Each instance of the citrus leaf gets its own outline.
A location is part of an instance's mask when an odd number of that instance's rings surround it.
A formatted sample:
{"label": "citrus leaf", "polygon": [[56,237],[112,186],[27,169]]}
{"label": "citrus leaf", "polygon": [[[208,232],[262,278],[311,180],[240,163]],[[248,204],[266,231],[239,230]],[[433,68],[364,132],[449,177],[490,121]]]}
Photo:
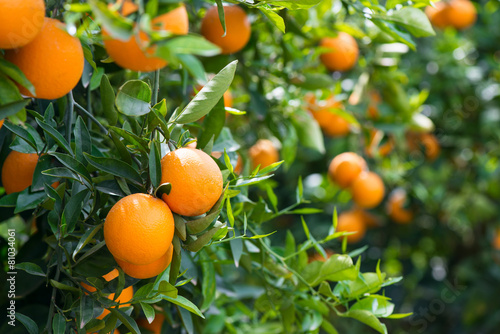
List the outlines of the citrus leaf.
{"label": "citrus leaf", "polygon": [[142,80],[130,80],[120,87],[116,96],[115,103],[118,110],[122,113],[129,116],[141,116],[150,112],[151,107],[150,105],[152,94],[150,86]]}
{"label": "citrus leaf", "polygon": [[18,269],[23,270],[32,275],[44,277],[46,277],[46,275],[43,271],[37,264],[28,262],[22,262],[24,263],[19,263],[14,266]]}
{"label": "citrus leaf", "polygon": [[103,157],[97,157],[84,153],[84,155],[88,162],[93,166],[98,169],[118,177],[122,177],[129,180],[133,181],[138,184],[142,186],[142,179],[138,172],[131,166],[124,162],[113,158]]}
{"label": "citrus leaf", "polygon": [[38,334],[39,330],[37,324],[30,318],[16,311],[15,314],[16,319],[25,327],[29,334]]}
{"label": "citrus leaf", "polygon": [[101,103],[103,110],[104,116],[108,122],[109,125],[115,125],[118,119],[118,115],[115,106],[115,97],[116,99],[115,93],[106,74],[101,77],[100,89]]}
{"label": "citrus leaf", "polygon": [[183,124],[193,122],[206,115],[217,103],[222,97],[225,92],[229,87],[234,77],[238,61],[233,61],[225,67],[207,83],[179,114],[178,114],[174,120],[175,123]]}
{"label": "citrus leaf", "polygon": [[204,319],[206,319],[205,318],[201,312],[196,305],[195,305],[184,297],[180,295],[178,295],[175,299],[164,295],[163,299],[179,306],[182,307]]}

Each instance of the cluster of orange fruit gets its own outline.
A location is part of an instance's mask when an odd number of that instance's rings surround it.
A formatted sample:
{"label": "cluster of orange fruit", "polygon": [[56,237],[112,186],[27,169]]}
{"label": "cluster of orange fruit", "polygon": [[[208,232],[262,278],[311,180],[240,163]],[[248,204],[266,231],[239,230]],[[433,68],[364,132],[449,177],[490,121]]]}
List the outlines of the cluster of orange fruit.
{"label": "cluster of orange fruit", "polygon": [[35,90],[34,95],[24,87],[18,85],[21,93],[27,96],[45,99],[54,99],[59,98],[67,94],[76,86],[82,75],[84,66],[84,59],[83,50],[79,40],[66,32],[64,24],[57,20],[45,17],[45,7],[44,0],[26,0],[21,2],[6,0],[0,0],[0,48],[5,50],[5,59],[16,65],[33,85]]}
{"label": "cluster of orange fruit", "polygon": [[[221,48],[221,54],[229,54],[237,52],[244,48],[250,38],[251,31],[250,22],[244,10],[238,6],[230,5],[224,7],[226,30],[225,36],[218,14],[217,7],[213,6],[206,12],[201,24],[201,34],[209,41]],[[132,70],[146,72],[158,70],[166,66],[167,62],[163,59],[155,56],[156,46],[150,46],[150,39],[144,31],[140,31],[125,41],[117,39],[111,37],[109,32],[104,29],[102,31],[104,47],[111,58],[121,67]],[[175,9],[154,18],[150,29],[158,31],[168,31],[175,35],[186,35],[189,31],[189,18],[185,7],[183,4]],[[137,5],[130,0],[121,0],[115,4],[121,15],[128,16],[138,11]]]}
{"label": "cluster of orange fruit", "polygon": [[434,7],[428,6],[425,11],[431,23],[437,28],[442,29],[449,27],[452,27],[458,30],[466,29],[474,24],[477,18],[477,11],[471,1],[467,0],[453,0],[449,1],[441,1],[436,3]]}
{"label": "cluster of orange fruit", "polygon": [[343,189],[349,189],[352,195],[353,201],[361,208],[369,209],[377,206],[383,200],[385,192],[384,184],[379,175],[373,172],[369,171],[365,160],[357,154],[352,152],[345,152],[336,156],[331,162],[329,166],[328,173],[330,178]]}
{"label": "cluster of orange fruit", "polygon": [[[364,210],[361,208],[357,207],[353,209],[342,213],[338,217],[337,231],[342,232],[349,232],[353,233],[346,236],[348,243],[356,243],[362,240],[368,228],[376,227],[380,226],[379,219],[375,216]],[[400,188],[397,188],[391,192],[386,203],[386,212],[390,219],[395,222],[401,224],[409,224],[413,219],[413,211],[406,207],[408,201],[406,191]]]}
{"label": "cluster of orange fruit", "polygon": [[[211,157],[202,151],[194,148],[184,147],[167,153],[161,160],[162,175],[161,183],[171,183],[171,190],[169,194],[163,194],[161,199],[146,194],[138,193],[129,195],[119,200],[110,210],[105,220],[104,227],[104,238],[107,246],[117,263],[127,275],[140,279],[155,277],[166,269],[171,262],[174,250],[172,243],[175,226],[172,212],[185,216],[193,217],[198,216],[208,211],[218,200],[222,193],[223,178],[220,169]],[[133,296],[133,287],[129,286],[123,290],[116,300],[120,307],[126,307]],[[108,282],[118,276],[117,268],[102,277]],[[87,293],[96,291],[95,287],[85,283],[81,283]],[[105,309],[98,319],[102,319],[108,314],[109,310]],[[108,295],[108,299],[114,300],[114,293]],[[155,320],[157,325],[161,326],[162,320]]]}
{"label": "cluster of orange fruit", "polygon": [[212,157],[200,150],[186,147],[177,149],[166,154],[161,161],[162,174],[161,183],[171,183],[171,190],[169,194],[165,194],[159,199],[147,194],[132,194],[121,199],[112,207],[107,216],[104,225],[104,237],[108,248],[118,264],[129,276],[141,279],[153,277],[157,275],[167,268],[171,261],[173,252],[172,241],[174,233],[174,220],[172,212],[185,216],[192,217],[202,215],[212,208],[222,194],[222,173]]}
{"label": "cluster of orange fruit", "polygon": [[[331,161],[328,172],[329,176],[337,185],[343,189],[348,189],[351,193],[356,206],[353,210],[341,213],[338,218],[337,231],[356,232],[347,236],[348,242],[355,243],[361,240],[365,236],[366,227],[377,226],[377,219],[364,210],[374,208],[382,202],[385,192],[385,186],[380,176],[373,172],[368,171],[366,162],[362,157],[355,153],[351,152],[345,152],[338,155]],[[401,223],[407,223],[411,221],[412,217],[412,212],[404,208],[406,200],[406,192],[399,190],[391,193],[387,205],[387,212],[394,221]]]}

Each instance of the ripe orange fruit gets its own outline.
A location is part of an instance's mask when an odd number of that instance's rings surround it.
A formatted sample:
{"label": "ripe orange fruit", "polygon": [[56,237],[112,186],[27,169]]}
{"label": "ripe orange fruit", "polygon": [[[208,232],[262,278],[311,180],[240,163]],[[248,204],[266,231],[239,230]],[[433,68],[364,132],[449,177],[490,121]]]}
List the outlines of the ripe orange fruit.
{"label": "ripe orange fruit", "polygon": [[440,29],[444,29],[447,25],[448,27],[447,11],[448,5],[444,2],[438,2],[433,4],[436,7],[428,6],[426,7],[425,12],[430,21],[432,25]]}
{"label": "ripe orange fruit", "polygon": [[249,154],[252,164],[253,169],[260,165],[260,169],[267,167],[272,164],[279,161],[279,152],[271,141],[267,139],[259,139],[249,150]]}
{"label": "ripe orange fruit", "polygon": [[23,95],[44,99],[57,99],[67,94],[76,86],[82,75],[84,66],[84,59],[83,50],[80,41],[66,32],[64,24],[57,20],[49,18],[45,18],[44,23],[40,32],[30,43],[18,49],[5,51],[5,59],[16,65],[20,69],[35,88],[35,96],[32,96],[23,86],[18,87]]}
{"label": "ripe orange fruit", "polygon": [[164,194],[162,198],[174,212],[184,216],[197,216],[207,212],[217,201],[222,193],[223,180],[221,171],[215,161],[206,153],[198,149],[184,147],[170,152],[165,155],[161,161],[162,172],[161,183],[170,183],[172,187],[169,195]]}
{"label": "ripe orange fruit", "polygon": [[126,274],[132,277],[139,279],[145,279],[157,276],[159,274],[165,270],[169,265],[172,259],[173,251],[173,246],[171,245],[166,253],[157,260],[145,265],[137,265],[115,258],[115,259],[118,264]]}
{"label": "ripe orange fruit", "polygon": [[449,3],[449,5],[447,13],[447,17],[449,24],[458,30],[466,29],[474,24],[477,18],[477,12],[474,6],[471,1],[467,0],[454,0]]}
{"label": "ripe orange fruit", "polygon": [[[156,46],[148,46],[149,42],[149,38],[145,32],[139,31],[138,35],[133,35],[127,42],[112,38],[104,28],[102,31],[104,46],[110,57],[120,66],[129,70],[145,72],[154,71],[164,67],[168,64],[164,59],[154,56],[156,50]],[[187,12],[184,5],[182,5],[171,11],[157,17],[152,20],[152,29],[157,30],[166,30],[178,35],[184,35],[188,33],[189,27],[189,22]]]}
{"label": "ripe orange fruit", "polygon": [[[117,297],[115,301],[118,303],[125,303],[129,301],[133,298],[133,286],[130,286],[122,290],[121,294]],[[117,269],[113,269],[112,271],[102,277],[108,282],[112,280],[117,277],[118,277],[119,273]],[[96,291],[96,288],[85,283],[81,283],[82,286],[90,292]],[[111,312],[107,309],[104,309],[103,313],[96,318],[98,319],[102,319]],[[111,300],[114,300],[115,294],[111,293],[107,298]],[[119,306],[119,308],[130,306],[130,304],[124,304]]]}
{"label": "ripe orange fruit", "polygon": [[410,151],[418,151],[420,146],[423,146],[425,153],[426,158],[431,161],[435,160],[439,155],[441,150],[439,142],[435,135],[428,133],[422,133],[408,132],[406,135],[407,143]]}
{"label": "ripe orange fruit", "polygon": [[9,49],[18,48],[28,44],[33,40],[40,31],[44,23],[45,11],[45,5],[44,0],[26,0],[22,1],[0,0],[0,49]]}
{"label": "ripe orange fruit", "polygon": [[7,195],[15,192],[19,192],[31,186],[35,169],[39,158],[38,154],[32,153],[23,153],[15,151],[11,151],[4,162],[2,169],[2,183]]}
{"label": "ripe orange fruit", "polygon": [[435,7],[428,6],[425,11],[429,19],[434,26],[441,29],[448,27],[453,27],[458,30],[466,29],[474,24],[477,18],[477,11],[471,1],[467,0],[452,0],[448,2],[439,2],[435,4]]}
{"label": "ripe orange fruit", "polygon": [[358,176],[351,184],[351,188],[352,196],[354,201],[359,207],[364,208],[372,208],[378,205],[382,201],[385,192],[385,188],[382,179],[376,173],[372,172],[361,172]]}
{"label": "ripe orange fruit", "polygon": [[224,31],[219,18],[217,6],[213,6],[209,9],[207,11],[201,23],[201,34],[209,41],[218,46],[222,49],[222,54],[229,54],[237,52],[244,48],[250,39],[251,31],[250,23],[244,10],[238,6],[234,5],[223,5],[224,10],[226,30],[226,34],[223,38]]}
{"label": "ripe orange fruit", "polygon": [[347,71],[354,67],[357,61],[359,49],[355,39],[350,35],[344,32],[339,32],[337,37],[324,37],[320,42],[320,47],[332,49],[331,51],[320,54],[320,59],[327,69],[331,71]]}
{"label": "ripe orange fruit", "polygon": [[388,199],[386,207],[386,211],[390,218],[394,221],[398,223],[405,224],[411,222],[413,218],[413,214],[411,210],[404,208],[405,204],[407,200],[407,195],[405,189],[399,188],[393,191],[390,195]]}
{"label": "ripe orange fruit", "polygon": [[125,197],[121,199],[112,207],[107,216],[104,225],[104,239],[109,250],[115,258],[137,265],[142,265],[149,264],[159,259],[165,254],[171,245],[174,232],[174,222],[172,214],[168,206],[161,200],[147,194],[137,193]]}
{"label": "ripe orange fruit", "polygon": [[349,122],[342,117],[332,112],[331,109],[342,109],[343,107],[342,103],[336,100],[333,96],[326,100],[317,102],[315,96],[312,94],[308,94],[305,98],[307,103],[306,107],[311,113],[324,133],[329,136],[335,137],[336,136],[346,136],[350,131],[350,127]]}
{"label": "ripe orange fruit", "polygon": [[137,324],[141,327],[150,331],[154,334],[160,334],[161,332],[162,326],[165,320],[165,316],[161,313],[157,313],[154,319],[151,324],[144,318],[137,320]]}
{"label": "ripe orange fruit", "polygon": [[346,236],[348,243],[356,243],[360,241],[364,236],[366,232],[366,228],[364,223],[360,215],[352,211],[342,213],[338,216],[338,220],[337,231],[340,232],[355,232],[357,233]]}
{"label": "ripe orange fruit", "polygon": [[331,162],[329,166],[328,173],[331,179],[338,184],[341,188],[345,188],[349,187],[352,183],[362,171],[366,171],[368,169],[365,160],[360,156],[355,153],[351,152],[345,152],[336,156]]}

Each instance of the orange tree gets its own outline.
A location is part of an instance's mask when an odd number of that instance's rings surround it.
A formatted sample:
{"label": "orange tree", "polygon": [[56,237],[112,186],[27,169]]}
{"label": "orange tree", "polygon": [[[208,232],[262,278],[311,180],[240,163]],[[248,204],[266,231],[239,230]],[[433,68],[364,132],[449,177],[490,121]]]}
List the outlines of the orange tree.
{"label": "orange tree", "polygon": [[[394,314],[395,305],[384,294],[384,288],[400,281],[402,277],[390,277],[376,264],[362,267],[362,255],[367,247],[349,250],[346,242],[361,240],[356,229],[338,227],[335,205],[347,206],[349,191],[318,196],[317,172],[327,174],[328,161],[372,133],[373,123],[366,111],[373,85],[396,113],[374,106],[389,123],[417,128],[428,120],[418,111],[422,98],[408,103],[397,70],[397,54],[406,47],[415,48],[415,38],[435,34],[421,8],[429,1],[376,3],[322,0],[239,2],[239,7],[198,1],[120,1],[113,3],[93,0],[48,2],[41,31],[30,36],[14,25],[6,34],[31,39],[24,47],[4,46],[0,60],[0,117],[6,119],[0,132],[3,161],[10,151],[38,156],[32,176],[10,167],[2,173],[2,181],[15,180],[24,186],[0,197],[5,277],[18,273],[1,298],[9,313],[1,325],[1,332],[22,332],[21,323],[30,333],[45,332],[141,332],[141,328],[182,333],[235,333],[252,330],[268,333],[337,331],[355,320],[383,334],[388,328],[380,319],[402,318],[408,314]],[[376,166],[360,173],[353,180],[364,208],[378,205],[384,193]],[[367,224],[371,219],[367,212],[353,208],[352,218]],[[228,89],[233,96],[235,109],[227,105]],[[344,138],[323,138],[323,132]],[[323,255],[308,261],[311,252]],[[314,98],[304,99],[308,91]],[[323,244],[336,249],[326,251]],[[308,177],[303,185],[301,174]]]}

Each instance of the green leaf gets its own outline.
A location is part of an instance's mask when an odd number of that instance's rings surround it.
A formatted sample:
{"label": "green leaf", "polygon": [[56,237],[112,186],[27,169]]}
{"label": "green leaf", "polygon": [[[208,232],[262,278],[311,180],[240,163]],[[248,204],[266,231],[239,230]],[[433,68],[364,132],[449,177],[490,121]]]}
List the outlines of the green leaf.
{"label": "green leaf", "polygon": [[23,270],[32,275],[44,277],[46,277],[46,275],[43,271],[37,264],[28,262],[22,262],[24,263],[19,263],[14,266],[18,269]]}
{"label": "green leaf", "polygon": [[400,313],[396,314],[393,314],[389,316],[385,317],[388,319],[401,319],[412,315],[413,313]]}
{"label": "green leaf", "polygon": [[92,150],[92,139],[90,135],[89,131],[85,123],[79,115],[75,124],[74,132],[75,140],[75,156],[77,160],[82,161],[84,152],[90,154]]}
{"label": "green leaf", "polygon": [[12,194],[5,195],[1,197],[0,198],[0,207],[15,207],[17,202],[17,199],[19,195],[19,193],[10,193]]}
{"label": "green leaf", "polygon": [[161,161],[159,143],[155,142],[157,141],[152,141],[151,144],[151,148],[149,156],[149,174],[151,181],[152,184],[155,188],[159,186],[161,182],[161,177],[162,173],[160,161]]}
{"label": "green leaf", "polygon": [[147,154],[148,150],[149,152],[148,145],[148,141],[144,139],[129,131],[119,128],[113,126],[109,129],[125,139],[125,141],[126,141],[138,147],[136,148],[142,151],[142,152]]}
{"label": "green leaf", "polygon": [[53,318],[52,321],[52,329],[54,334],[64,334],[66,329],[66,323],[65,319],[61,314],[57,313],[56,313]]}
{"label": "green leaf", "polygon": [[85,231],[85,232],[80,238],[78,243],[73,252],[72,257],[75,262],[75,256],[79,253],[81,249],[87,245],[93,238],[98,231],[103,227],[103,224],[99,224]]}
{"label": "green leaf", "polygon": [[30,318],[16,311],[15,314],[16,319],[25,327],[29,334],[38,334],[39,330],[37,324]]}
{"label": "green leaf", "polygon": [[27,143],[34,149],[38,152],[37,147],[37,143],[35,139],[33,137],[30,132],[29,132],[25,129],[19,126],[13,124],[9,122],[4,122],[3,126],[21,138]]}
{"label": "green leaf", "polygon": [[109,131],[112,140],[119,154],[121,159],[125,162],[130,165],[132,164],[132,158],[129,152],[126,147],[122,142],[119,137],[116,133],[111,131],[110,133]]}
{"label": "green leaf", "polygon": [[387,334],[387,329],[385,325],[381,323],[379,319],[373,314],[367,311],[361,310],[349,310],[348,312],[342,313],[338,312],[338,315],[342,317],[347,317],[355,319],[365,324],[379,332],[383,334]]}
{"label": "green leaf", "polygon": [[90,297],[85,295],[82,295],[81,297],[79,309],[79,322],[78,324],[79,328],[83,328],[89,321],[93,319],[94,304],[94,300]]}
{"label": "green leaf", "polygon": [[316,5],[322,1],[323,0],[267,0],[263,2],[266,3],[270,4],[274,6],[281,6],[290,9],[294,10],[299,9],[308,9]]}
{"label": "green leaf", "polygon": [[205,147],[212,138],[217,139],[224,126],[225,120],[225,113],[224,102],[222,98],[207,115],[204,121],[203,126],[203,130],[198,138],[198,145],[201,147]]}
{"label": "green leaf", "polygon": [[97,20],[101,25],[112,37],[125,41],[129,40],[132,36],[133,31],[133,23],[131,20],[127,19],[122,16],[117,12],[109,9],[106,3],[96,0],[89,0],[88,3],[92,9],[92,12],[95,16]]}
{"label": "green leaf", "polygon": [[150,86],[142,80],[130,80],[120,87],[116,96],[115,103],[118,110],[122,113],[129,116],[135,116],[135,117],[144,115],[150,112],[151,108],[150,103],[151,102],[152,92]]}
{"label": "green leaf", "polygon": [[209,230],[200,236],[196,238],[196,240],[190,242],[185,244],[185,249],[186,249],[192,252],[196,252],[200,251],[203,247],[209,243],[218,230],[226,226],[227,225],[222,223],[218,221]]}
{"label": "green leaf", "polygon": [[50,279],[50,284],[54,287],[61,290],[71,291],[74,292],[79,293],[80,291],[78,288],[61,283],[52,279]]}
{"label": "green leaf", "polygon": [[44,191],[36,192],[30,192],[30,187],[26,188],[26,189],[19,193],[19,196],[17,197],[16,208],[14,213],[19,213],[30,209],[34,209],[46,199],[46,195]]}
{"label": "green leaf", "polygon": [[213,302],[215,298],[216,287],[215,270],[213,260],[209,257],[205,251],[200,252],[200,256],[202,275],[203,278],[202,283],[202,293],[204,300],[200,310],[207,310]]}
{"label": "green leaf", "polygon": [[40,127],[44,130],[44,132],[54,139],[58,145],[60,147],[73,156],[73,152],[69,144],[63,136],[63,135],[50,125],[38,119],[36,119],[36,121]]}
{"label": "green leaf", "polygon": [[29,99],[24,99],[16,101],[0,105],[0,119],[4,119],[8,117],[16,114],[24,108],[30,101]]}
{"label": "green leaf", "polygon": [[100,67],[97,68],[97,69],[93,71],[92,76],[90,82],[90,89],[93,90],[94,90],[99,87],[102,80],[102,78],[104,75],[104,68]]}
{"label": "green leaf", "polygon": [[277,207],[278,203],[278,199],[273,190],[271,186],[268,184],[266,187],[266,192],[268,196],[268,198],[275,212],[278,212],[278,208]]}
{"label": "green leaf", "polygon": [[108,122],[109,125],[115,125],[118,119],[118,115],[115,106],[115,93],[106,74],[101,77],[100,89],[101,103],[103,110],[104,116]]}
{"label": "green leaf", "polygon": [[205,81],[206,80],[206,76],[204,67],[202,63],[199,59],[192,55],[184,54],[178,54],[177,57],[180,64],[196,79],[201,81]]}
{"label": "green leaf", "polygon": [[394,309],[394,303],[389,302],[389,298],[382,296],[373,295],[358,301],[351,306],[350,311],[355,310],[363,310],[368,311],[372,313],[377,317],[388,317],[393,313]]}
{"label": "green leaf", "polygon": [[148,322],[149,323],[150,323],[154,320],[155,316],[155,312],[154,308],[150,305],[145,303],[140,303],[140,305]]}
{"label": "green leaf", "polygon": [[220,48],[201,36],[191,35],[186,35],[173,38],[164,43],[160,44],[157,48],[156,54],[159,56],[166,56],[172,54],[178,55],[179,54],[195,55],[207,57],[215,56],[221,52]]}
{"label": "green leaf", "polygon": [[137,334],[141,333],[140,329],[139,329],[135,320],[118,308],[110,308],[109,311],[117,317],[133,334]]}
{"label": "green leaf", "polygon": [[326,74],[320,73],[303,73],[298,76],[291,79],[291,83],[297,86],[310,90],[324,89],[335,85],[335,82],[331,76]]}
{"label": "green leaf", "polygon": [[324,281],[332,281],[355,280],[358,274],[358,271],[354,265],[352,260],[349,256],[345,255],[333,254],[327,261],[323,263],[317,276],[313,277],[313,279],[310,284],[314,286],[318,285]]}
{"label": "green leaf", "polygon": [[177,288],[167,281],[165,280],[159,282],[158,292],[165,296],[172,297],[170,298],[175,298],[178,296],[178,292]]}
{"label": "green leaf", "polygon": [[285,24],[283,19],[277,12],[266,6],[258,6],[258,7],[265,16],[283,33],[285,33]]}
{"label": "green leaf", "polygon": [[296,130],[299,141],[303,146],[314,150],[321,154],[325,154],[325,149],[323,135],[319,126],[312,116],[304,112],[299,112],[294,114],[292,118],[292,122]]}
{"label": "green leaf", "polygon": [[63,212],[62,219],[62,228],[65,224],[67,233],[72,233],[76,225],[78,219],[82,211],[82,209],[86,202],[85,200],[89,194],[89,189],[85,189],[72,195],[69,201],[67,202]]}
{"label": "green leaf", "polygon": [[203,87],[200,91],[176,117],[175,122],[181,124],[193,122],[206,115],[217,103],[222,97],[225,92],[229,87],[234,77],[234,75],[238,61],[233,61],[225,67],[211,80]]}
{"label": "green leaf", "polygon": [[91,185],[92,183],[90,174],[86,168],[78,161],[71,156],[66,154],[53,152],[54,153],[49,153],[51,156],[55,157],[58,161],[81,177],[82,177],[81,181],[83,184],[84,180],[87,184],[87,185]]}
{"label": "green leaf", "polygon": [[223,36],[226,36],[227,31],[226,28],[225,16],[224,5],[222,4],[222,0],[216,0],[216,2],[218,13],[219,20],[223,29]]}
{"label": "green leaf", "polygon": [[347,283],[348,287],[348,298],[355,298],[363,295],[366,293],[375,293],[380,290],[384,281],[386,273],[383,273],[381,278],[375,273],[363,273],[358,276],[355,280]]}
{"label": "green leaf", "polygon": [[179,313],[181,318],[182,323],[184,328],[188,334],[194,334],[194,329],[192,317],[191,313],[186,310],[186,309],[179,307],[177,307]]}
{"label": "green leaf", "polygon": [[163,299],[179,306],[195,314],[204,319],[206,319],[196,305],[195,306],[192,302],[180,295],[178,295],[175,299],[164,295]]}
{"label": "green leaf", "polygon": [[0,71],[19,84],[28,90],[32,95],[36,95],[35,92],[35,88],[32,84],[26,77],[22,71],[15,65],[9,62],[2,58],[0,58]]}
{"label": "green leaf", "polygon": [[90,164],[96,168],[110,174],[130,180],[142,186],[142,179],[138,172],[131,166],[124,162],[113,158],[103,157],[97,157],[84,153],[85,157]]}
{"label": "green leaf", "polygon": [[393,12],[392,14],[384,18],[387,20],[392,21],[408,30],[410,33],[416,37],[424,37],[436,35],[429,20],[423,11],[419,9],[412,7],[407,6],[399,10]]}

